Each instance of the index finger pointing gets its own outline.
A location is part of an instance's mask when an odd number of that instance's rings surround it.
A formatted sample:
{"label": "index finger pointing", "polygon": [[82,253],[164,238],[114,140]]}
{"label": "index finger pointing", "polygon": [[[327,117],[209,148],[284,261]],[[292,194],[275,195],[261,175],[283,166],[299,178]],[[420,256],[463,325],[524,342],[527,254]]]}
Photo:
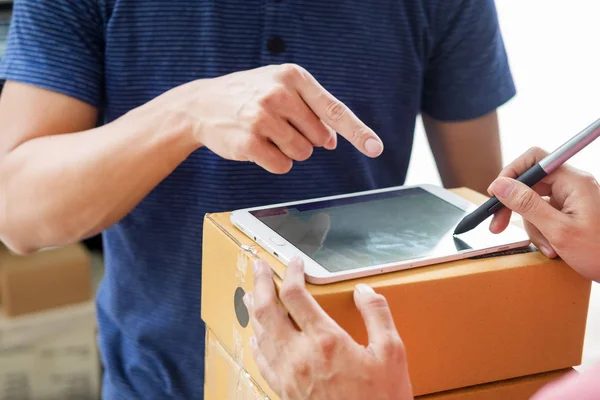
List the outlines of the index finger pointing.
{"label": "index finger pointing", "polygon": [[383,152],[383,144],[380,138],[344,104],[336,98],[323,87],[318,82],[310,73],[298,67],[299,77],[295,83],[296,90],[306,103],[321,120],[353,144],[361,152],[370,157],[377,157]]}

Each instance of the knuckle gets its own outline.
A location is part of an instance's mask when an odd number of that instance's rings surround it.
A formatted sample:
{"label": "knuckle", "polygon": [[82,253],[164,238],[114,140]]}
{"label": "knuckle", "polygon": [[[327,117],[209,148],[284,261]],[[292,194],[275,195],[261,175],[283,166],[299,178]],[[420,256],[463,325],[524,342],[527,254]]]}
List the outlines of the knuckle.
{"label": "knuckle", "polygon": [[532,166],[535,164],[540,160],[546,157],[549,154],[545,150],[539,147],[535,146],[531,147],[522,157],[522,161],[523,159],[527,166],[528,167]]}
{"label": "knuckle", "polygon": [[241,153],[247,155],[251,155],[256,154],[260,146],[260,140],[254,132],[244,138],[241,143]]}
{"label": "knuckle", "polygon": [[390,333],[386,335],[382,342],[382,347],[385,354],[395,359],[402,359],[406,358],[406,350],[403,342],[397,333]]}
{"label": "knuckle", "polygon": [[257,348],[256,351],[264,357],[267,362],[272,362],[277,360],[274,357],[275,354],[274,349],[275,345],[272,337],[265,333],[261,333],[260,335],[255,336],[256,340],[256,344]]}
{"label": "knuckle", "polygon": [[[315,138],[313,142],[316,147],[323,147],[329,142],[330,138],[330,136],[319,135],[319,136]],[[311,152],[312,154],[312,149]]]}
{"label": "knuckle", "polygon": [[290,99],[290,94],[286,87],[282,85],[275,85],[268,93],[264,95],[260,101],[262,107],[268,109],[277,108],[286,103]]}
{"label": "knuckle", "polygon": [[303,296],[305,289],[300,283],[293,282],[295,283],[287,283],[287,282],[283,284],[280,294],[281,299],[286,302],[290,301],[294,301],[299,297]]}
{"label": "knuckle", "polygon": [[256,340],[257,348],[260,349],[264,349],[265,347],[264,345],[268,343],[269,343],[270,339],[263,333],[260,334],[255,336]]}
{"label": "knuckle", "polygon": [[511,164],[502,169],[499,174],[499,177],[514,177],[518,176],[518,172],[517,174],[515,167],[514,168],[514,163],[512,164]]}
{"label": "knuckle", "polygon": [[571,224],[562,222],[563,223],[557,223],[554,225],[553,234],[551,238],[552,245],[556,248],[563,249],[568,246],[569,243],[573,243],[575,241],[578,234],[578,230],[574,228]]}
{"label": "knuckle", "polygon": [[534,211],[537,205],[537,198],[532,190],[521,190],[516,194],[515,202],[520,212],[525,214],[530,213]]}
{"label": "knuckle", "polygon": [[273,171],[276,174],[285,174],[289,172],[292,168],[293,166],[293,162],[289,159],[287,159],[287,160],[279,162],[274,166]]}
{"label": "knuckle", "polygon": [[269,317],[271,309],[271,307],[269,303],[265,301],[263,301],[254,305],[252,312],[256,320],[260,322],[262,322],[266,321]]}
{"label": "knuckle", "polygon": [[313,147],[309,144],[303,141],[299,143],[293,143],[292,145],[294,149],[295,157],[296,161],[304,161],[311,157],[311,156],[313,152]]}
{"label": "knuckle", "polygon": [[371,296],[366,300],[366,304],[368,308],[379,309],[389,309],[388,303],[386,298],[383,295],[379,294],[375,294]]}
{"label": "knuckle", "polygon": [[312,155],[313,152],[312,147],[304,147],[300,149],[299,148],[298,161],[305,161],[309,159]]}
{"label": "knuckle", "polygon": [[306,359],[302,357],[298,357],[297,359],[293,360],[291,364],[293,376],[297,379],[303,379],[310,378],[312,374],[312,369],[310,363]]}
{"label": "knuckle", "polygon": [[318,349],[323,356],[327,360],[333,358],[338,348],[339,340],[338,335],[328,332],[324,332],[319,335],[317,339],[317,343]]}
{"label": "knuckle", "polygon": [[545,157],[548,153],[544,150],[539,147],[530,147],[525,153],[514,160],[505,168],[501,171],[500,176],[507,176],[515,178],[520,174],[524,172],[529,168]]}
{"label": "knuckle", "polygon": [[583,172],[579,173],[581,174],[580,180],[581,180],[583,186],[587,187],[592,188],[598,187],[598,182],[595,176],[587,172]]}
{"label": "knuckle", "polygon": [[281,64],[280,69],[281,77],[285,80],[291,79],[295,79],[303,76],[303,70],[299,65],[291,63]]}
{"label": "knuckle", "polygon": [[326,145],[329,141],[331,138],[332,134],[320,121],[319,123],[320,125],[315,126],[315,130],[319,134],[314,136],[311,141],[314,146],[318,147],[322,147]]}
{"label": "knuckle", "polygon": [[282,398],[285,399],[294,399],[298,397],[298,391],[297,393],[296,383],[295,379],[285,379],[282,384],[281,388],[282,394]]}
{"label": "knuckle", "polygon": [[337,100],[332,100],[329,104],[326,109],[326,113],[327,117],[332,121],[340,121],[347,113],[347,108],[344,104]]}
{"label": "knuckle", "polygon": [[250,119],[251,123],[250,128],[250,132],[253,134],[259,134],[269,117],[269,112],[262,108],[258,109],[260,110],[255,111]]}
{"label": "knuckle", "polygon": [[255,120],[250,126],[248,131],[249,135],[244,142],[245,148],[248,148],[253,147],[257,145],[258,138],[261,134],[262,128],[262,122],[258,120]]}
{"label": "knuckle", "polygon": [[548,155],[548,152],[543,149],[543,148],[536,146],[532,147],[531,147],[528,152],[532,155],[538,157],[544,157]]}
{"label": "knuckle", "polygon": [[368,129],[363,125],[358,124],[360,125],[355,126],[352,132],[352,140],[357,142],[361,140],[362,138],[368,134]]}

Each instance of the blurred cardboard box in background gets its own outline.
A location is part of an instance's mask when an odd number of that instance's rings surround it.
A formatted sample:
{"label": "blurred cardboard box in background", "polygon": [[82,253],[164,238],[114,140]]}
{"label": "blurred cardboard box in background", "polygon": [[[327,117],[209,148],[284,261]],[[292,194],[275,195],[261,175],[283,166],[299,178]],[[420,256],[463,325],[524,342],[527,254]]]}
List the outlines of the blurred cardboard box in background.
{"label": "blurred cardboard box in background", "polygon": [[57,308],[14,318],[0,317],[0,400],[75,399],[98,399],[100,391],[100,362],[97,347],[97,334],[94,302],[89,302]]}
{"label": "blurred cardboard box in background", "polygon": [[101,366],[97,345],[97,328],[94,298],[95,281],[99,280],[91,267],[92,256],[81,243],[57,248],[46,249],[26,256],[12,254],[0,244],[0,400],[100,399]]}
{"label": "blurred cardboard box in background", "polygon": [[44,250],[25,256],[20,256],[10,253],[5,247],[0,247],[0,309],[4,315],[13,317],[61,306],[89,301],[93,298],[90,265],[90,254],[82,244],[75,244],[62,247]]}

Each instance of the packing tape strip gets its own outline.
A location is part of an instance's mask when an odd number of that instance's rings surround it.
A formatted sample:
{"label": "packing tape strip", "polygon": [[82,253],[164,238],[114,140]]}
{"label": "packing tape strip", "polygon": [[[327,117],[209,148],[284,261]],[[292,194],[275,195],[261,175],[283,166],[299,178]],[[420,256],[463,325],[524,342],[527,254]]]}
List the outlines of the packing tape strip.
{"label": "packing tape strip", "polygon": [[[236,371],[237,375],[229,377],[228,400],[264,399],[269,400],[269,397],[253,383],[251,376],[247,373],[243,367],[244,347],[244,341],[242,333],[243,327],[238,323],[237,319],[234,319],[233,326],[233,352],[231,361],[237,365]],[[240,245],[241,250],[238,254],[236,266],[236,288],[243,288],[245,287],[249,263],[254,261],[257,257],[257,252],[254,246],[244,245]]]}
{"label": "packing tape strip", "polygon": [[[267,395],[263,392],[248,373],[237,363],[233,357],[220,342],[216,339],[214,335],[207,333],[207,357],[206,364],[205,397],[210,399],[227,400],[270,400]],[[218,384],[226,379],[226,398],[223,398],[223,387],[220,392]],[[223,375],[223,368],[226,368],[226,376],[219,375],[220,371]]]}
{"label": "packing tape strip", "polygon": [[217,399],[217,386],[218,382],[217,369],[217,362],[215,344],[211,335],[208,326],[205,332],[205,380],[204,395],[205,399]]}

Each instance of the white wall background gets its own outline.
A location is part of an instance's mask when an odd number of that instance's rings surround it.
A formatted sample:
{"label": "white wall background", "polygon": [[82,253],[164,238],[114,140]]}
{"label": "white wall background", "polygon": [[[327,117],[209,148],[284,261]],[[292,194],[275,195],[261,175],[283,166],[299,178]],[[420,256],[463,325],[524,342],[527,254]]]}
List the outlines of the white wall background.
{"label": "white wall background", "polygon": [[[499,110],[505,164],[511,161],[532,146],[539,146],[551,151],[575,134],[600,117],[600,0],[496,0],[500,23],[518,93],[513,100]],[[416,134],[414,150],[406,184],[430,183],[441,184],[420,122]],[[589,315],[585,346],[583,368],[594,362],[600,362],[600,285],[594,284]],[[570,164],[593,173],[600,181],[600,139],[571,159]]]}
{"label": "white wall background", "polygon": [[[501,27],[518,93],[516,97],[499,110],[505,163],[517,157],[532,146],[540,146],[550,151],[600,117],[600,0],[496,0]],[[420,121],[417,128],[415,146],[406,184],[427,183],[440,184],[439,178]],[[571,165],[588,170],[600,178],[600,139],[571,160]]]}

